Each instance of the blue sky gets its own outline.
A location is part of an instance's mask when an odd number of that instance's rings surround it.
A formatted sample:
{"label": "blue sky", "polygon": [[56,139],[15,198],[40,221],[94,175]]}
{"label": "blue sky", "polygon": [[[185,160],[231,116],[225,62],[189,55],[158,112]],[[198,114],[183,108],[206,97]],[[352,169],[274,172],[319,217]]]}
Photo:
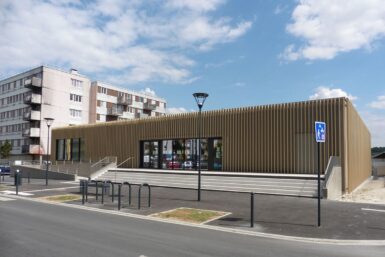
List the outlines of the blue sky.
{"label": "blue sky", "polygon": [[120,0],[86,1],[62,0],[51,1],[23,0],[17,1],[1,0],[0,8],[0,76],[5,77],[42,64],[65,69],[75,67],[82,73],[92,78],[136,90],[151,89],[158,95],[167,99],[170,112],[183,112],[197,109],[191,93],[204,90],[210,94],[204,109],[216,109],[342,96],[348,96],[353,102],[372,132],[372,144],[376,146],[385,145],[385,27],[385,5],[383,0],[351,0],[347,6],[346,1],[330,0],[319,1],[311,0],[260,1],[210,0],[174,0],[126,1]]}

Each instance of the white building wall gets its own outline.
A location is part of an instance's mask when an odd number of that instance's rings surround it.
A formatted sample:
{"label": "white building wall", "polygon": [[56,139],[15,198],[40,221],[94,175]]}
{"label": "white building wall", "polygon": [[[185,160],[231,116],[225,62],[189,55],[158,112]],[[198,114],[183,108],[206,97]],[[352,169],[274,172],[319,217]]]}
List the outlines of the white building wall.
{"label": "white building wall", "polygon": [[[41,111],[41,138],[40,143],[45,153],[47,148],[47,132],[48,128],[44,119],[45,117],[54,118],[53,126],[50,128],[61,127],[70,125],[89,124],[89,102],[90,80],[82,75],[68,73],[44,67],[43,76],[42,106]],[[82,101],[81,103],[70,101],[70,95],[71,93],[82,96]],[[80,110],[82,114],[81,118],[77,117],[72,117],[70,114],[70,109]],[[73,87],[71,79],[82,81],[82,88]]]}

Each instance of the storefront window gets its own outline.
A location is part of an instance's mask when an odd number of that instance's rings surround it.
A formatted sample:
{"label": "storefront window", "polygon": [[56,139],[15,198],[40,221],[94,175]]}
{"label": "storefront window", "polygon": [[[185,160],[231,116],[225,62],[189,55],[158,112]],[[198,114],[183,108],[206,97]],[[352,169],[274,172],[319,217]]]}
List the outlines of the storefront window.
{"label": "storefront window", "polygon": [[144,142],[143,143],[143,160],[142,158],[144,168],[158,168],[159,158],[159,148],[158,141],[146,141]]}
{"label": "storefront window", "polygon": [[59,139],[55,141],[57,142],[56,145],[56,149],[57,147],[56,154],[56,159],[60,161],[64,160],[65,146],[65,140],[63,139]]}
{"label": "storefront window", "polygon": [[[199,164],[198,159],[198,139],[177,139],[173,140],[149,141],[144,141],[140,144],[142,148],[141,153],[141,167],[146,168],[156,168],[176,170],[196,170]],[[222,140],[219,138],[211,138],[209,139],[201,139],[201,170],[222,170]]]}
{"label": "storefront window", "polygon": [[170,161],[171,162],[173,158],[172,145],[172,140],[163,140],[162,145],[162,169],[168,169],[168,165]]}
{"label": "storefront window", "polygon": [[213,165],[212,169],[215,170],[221,170],[222,168],[222,140],[220,139],[214,139],[213,142],[213,155],[212,153],[213,159]]}
{"label": "storefront window", "polygon": [[74,161],[79,161],[80,159],[80,140],[79,138],[76,138],[72,139],[72,146],[71,144],[72,159]]}

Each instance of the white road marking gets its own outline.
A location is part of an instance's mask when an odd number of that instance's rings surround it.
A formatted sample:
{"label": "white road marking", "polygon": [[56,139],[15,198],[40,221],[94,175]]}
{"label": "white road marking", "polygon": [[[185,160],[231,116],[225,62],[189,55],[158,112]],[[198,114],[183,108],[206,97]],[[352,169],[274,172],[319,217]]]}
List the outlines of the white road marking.
{"label": "white road marking", "polygon": [[14,199],[3,197],[0,196],[0,201],[11,201],[16,200]]}
{"label": "white road marking", "polygon": [[[6,195],[16,195],[16,191],[11,191],[7,190],[6,191],[2,191],[0,192]],[[18,192],[19,195],[24,196],[29,196],[34,195],[26,192]]]}
{"label": "white road marking", "polygon": [[60,191],[64,190],[69,189],[79,188],[79,186],[75,186],[77,187],[67,187],[57,188],[45,189],[35,190],[25,191],[25,193],[41,192],[50,191]]}
{"label": "white road marking", "polygon": [[385,210],[383,209],[377,209],[365,208],[361,208],[361,210],[366,211],[380,212],[384,212],[385,214]]}

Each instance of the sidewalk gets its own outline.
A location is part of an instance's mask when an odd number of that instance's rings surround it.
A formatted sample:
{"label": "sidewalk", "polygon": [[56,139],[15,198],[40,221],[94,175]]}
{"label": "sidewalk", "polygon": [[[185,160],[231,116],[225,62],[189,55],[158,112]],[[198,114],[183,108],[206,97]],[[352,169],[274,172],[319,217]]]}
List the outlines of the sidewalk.
{"label": "sidewalk", "polygon": [[[151,208],[147,208],[147,188],[142,188],[142,209],[137,210],[137,196],[138,188],[134,186],[132,192],[132,205],[128,207],[128,186],[122,186],[122,212],[133,213],[144,215],[148,215],[181,207],[186,207],[231,212],[231,215],[213,221],[207,224],[240,229],[291,236],[316,238],[335,239],[378,240],[385,240],[385,205],[373,204],[362,204],[322,200],[322,224],[320,228],[316,227],[317,217],[317,204],[316,199],[310,199],[290,197],[255,195],[255,223],[254,228],[250,228],[250,195],[246,193],[202,192],[202,202],[196,201],[197,194],[196,190],[152,188]],[[79,184],[60,181],[49,181],[49,185],[46,189],[44,180],[31,180],[31,184],[25,183],[19,188],[19,192],[29,192],[33,191],[31,197],[36,198],[54,195],[71,194],[79,194]],[[111,196],[105,197],[105,204],[101,205],[101,189],[99,189],[99,200],[95,200],[95,188],[90,186],[87,206],[113,210],[117,210],[117,196],[114,203],[111,202]],[[0,191],[6,190],[15,191],[14,187],[9,184],[0,184]],[[81,205],[81,199],[67,203]],[[117,195],[117,186],[114,191]]]}

